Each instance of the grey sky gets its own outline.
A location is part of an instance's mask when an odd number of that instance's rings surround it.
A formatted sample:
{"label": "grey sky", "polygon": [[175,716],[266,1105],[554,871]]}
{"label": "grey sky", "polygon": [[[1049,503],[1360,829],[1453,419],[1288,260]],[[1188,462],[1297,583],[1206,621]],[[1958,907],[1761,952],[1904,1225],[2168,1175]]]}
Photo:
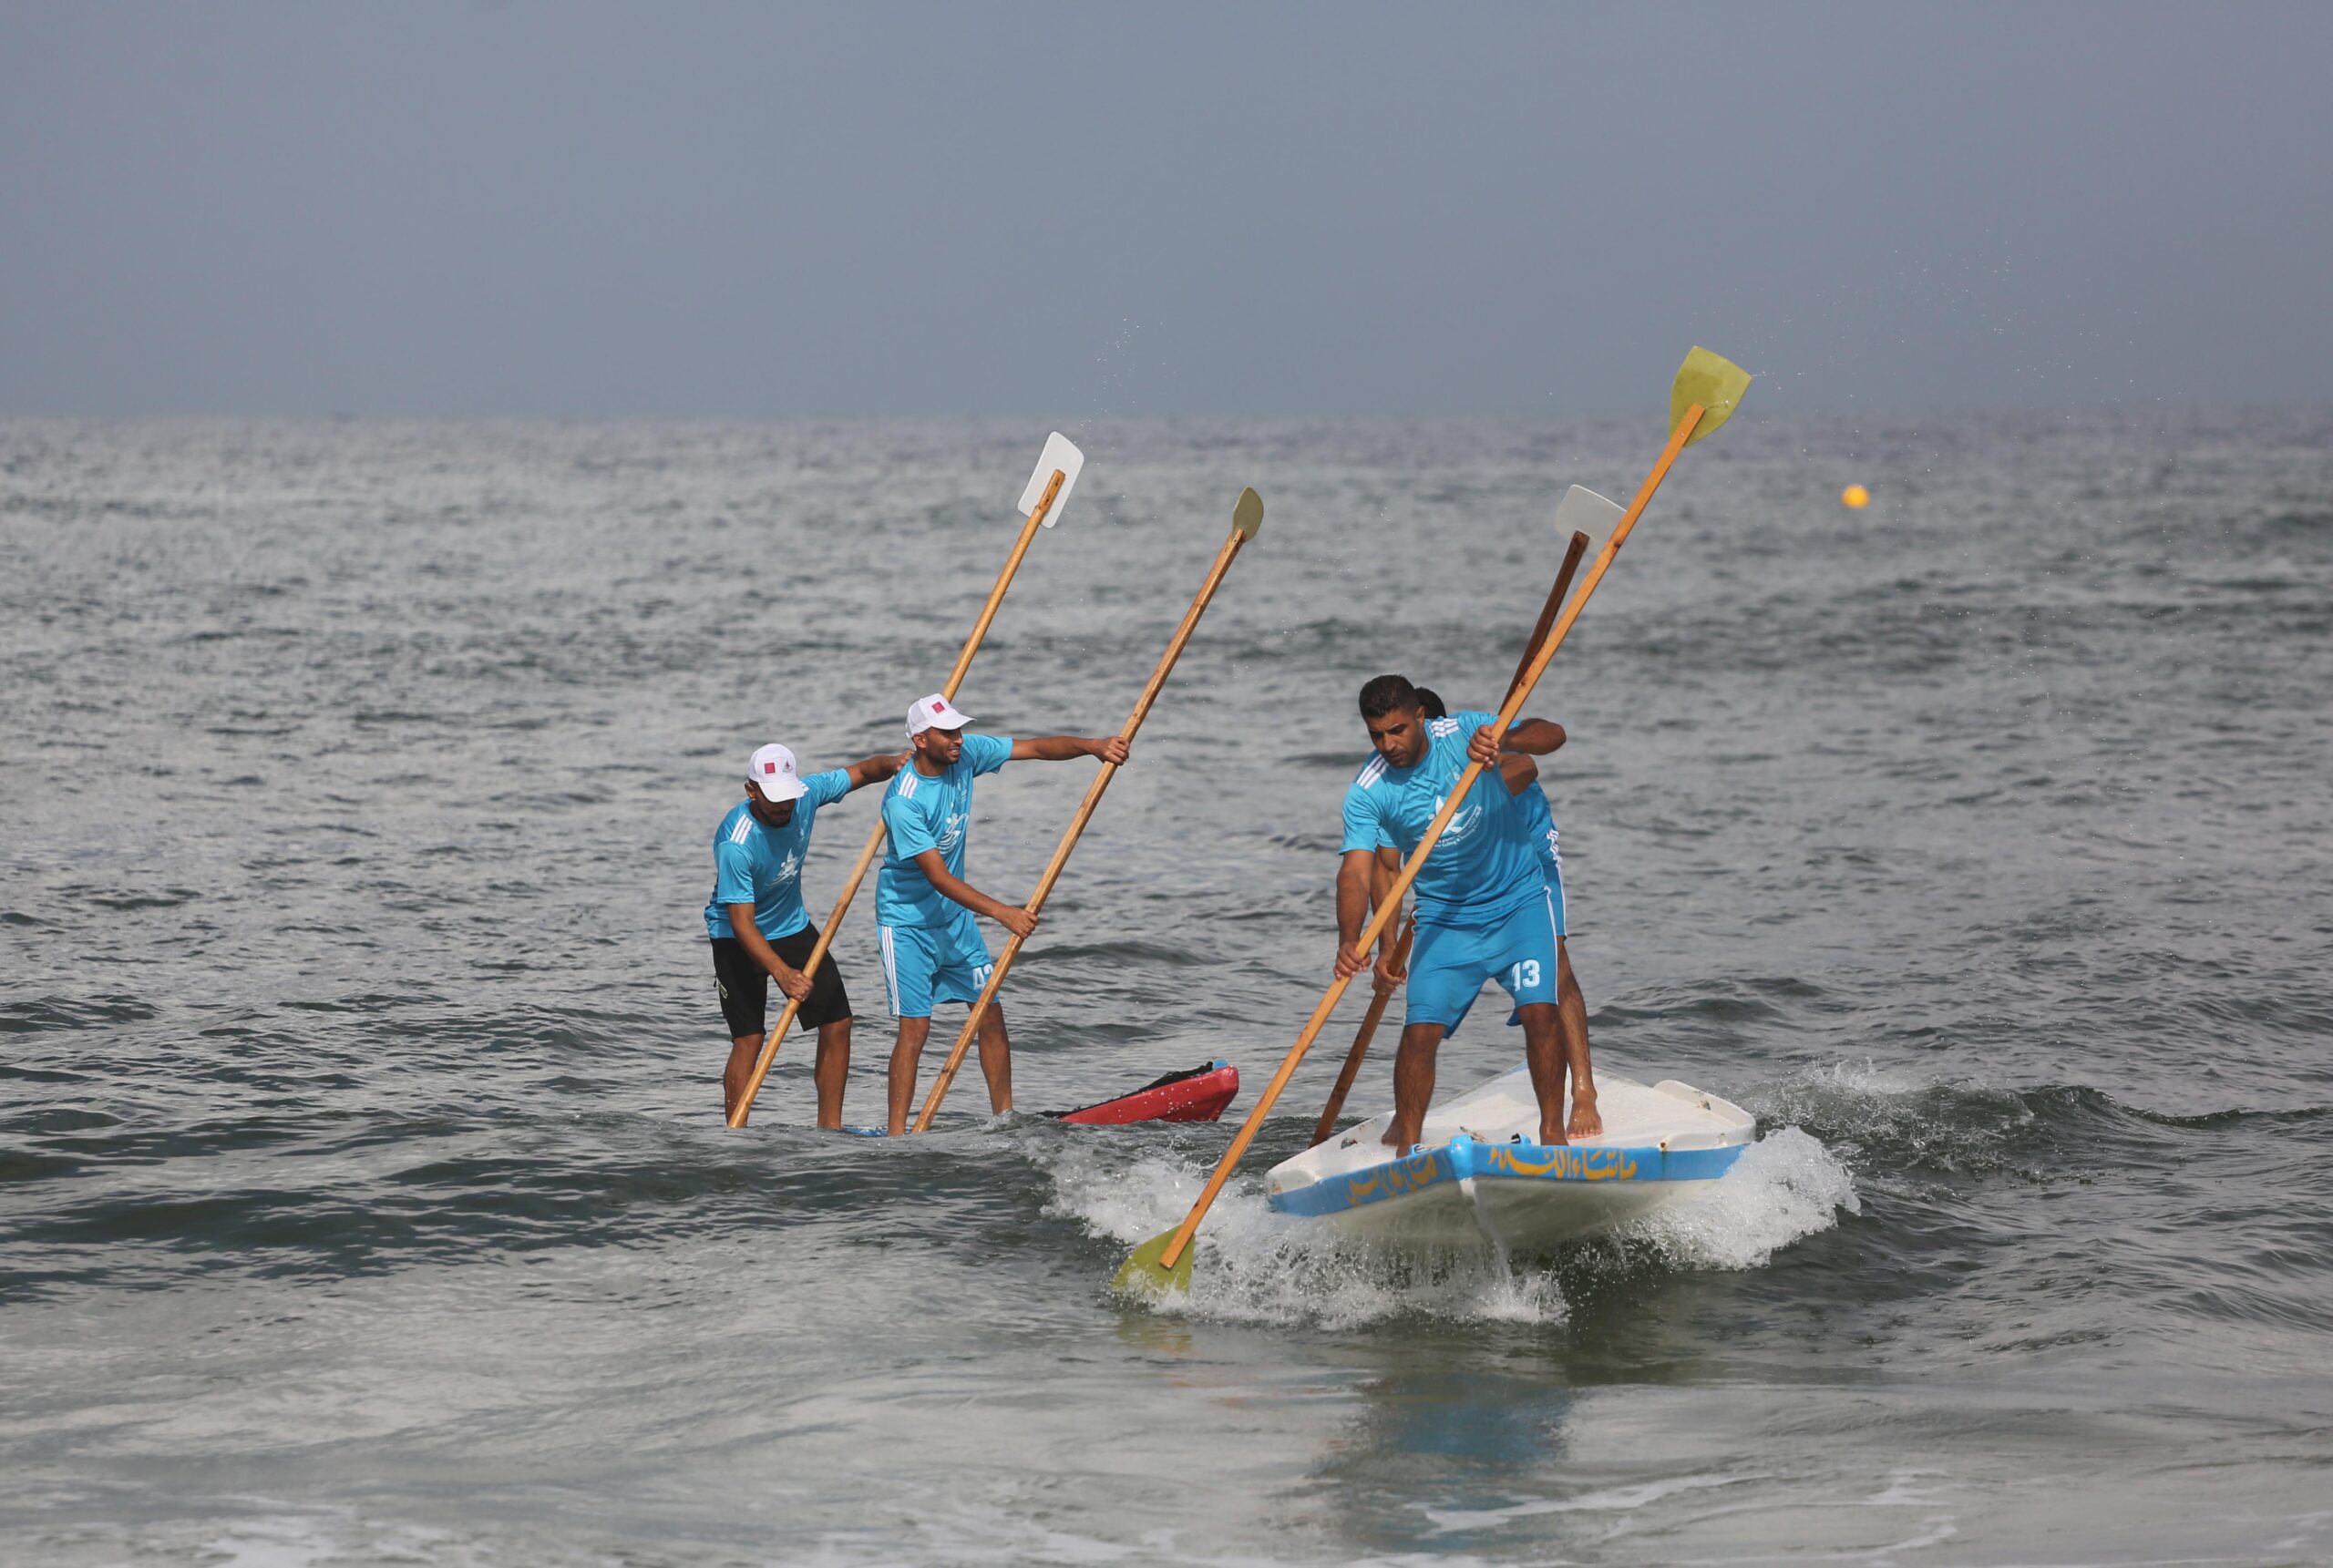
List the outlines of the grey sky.
{"label": "grey sky", "polygon": [[2333,5],[930,5],[0,4],[0,414],[782,415],[808,413],[1577,412],[1655,400],[1684,346],[1702,341],[1763,373],[1769,410],[2333,400],[2320,372],[2333,358]]}

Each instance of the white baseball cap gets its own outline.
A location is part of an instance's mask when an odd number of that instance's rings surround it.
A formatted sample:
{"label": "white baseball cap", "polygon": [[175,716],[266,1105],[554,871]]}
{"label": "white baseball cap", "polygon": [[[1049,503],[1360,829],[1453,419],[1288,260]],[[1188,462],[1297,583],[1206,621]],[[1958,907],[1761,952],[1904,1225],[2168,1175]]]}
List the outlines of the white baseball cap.
{"label": "white baseball cap", "polygon": [[908,712],[907,729],[910,738],[929,729],[953,730],[961,729],[971,723],[971,718],[954,707],[944,695],[935,692],[916,702]]}
{"label": "white baseball cap", "polygon": [[761,747],[753,753],[746,775],[749,782],[757,786],[764,799],[773,804],[797,800],[807,794],[807,787],[798,777],[797,765],[794,753],[785,745],[773,743]]}

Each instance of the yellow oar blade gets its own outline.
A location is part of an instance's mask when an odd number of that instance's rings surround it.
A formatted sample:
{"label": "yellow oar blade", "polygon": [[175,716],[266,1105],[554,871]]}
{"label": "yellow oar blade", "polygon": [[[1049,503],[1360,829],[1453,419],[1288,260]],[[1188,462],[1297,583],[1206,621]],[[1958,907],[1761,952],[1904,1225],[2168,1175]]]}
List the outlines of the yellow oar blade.
{"label": "yellow oar blade", "polygon": [[1251,541],[1259,530],[1264,518],[1264,505],[1259,494],[1251,487],[1243,489],[1235,506],[1233,526],[1244,539]]}
{"label": "yellow oar blade", "polygon": [[1753,376],[1713,352],[1696,346],[1688,354],[1673,383],[1670,427],[1672,432],[1682,420],[1689,406],[1698,404],[1705,410],[1686,444],[1691,446],[1712,433],[1732,415]]}
{"label": "yellow oar blade", "polygon": [[1162,1264],[1161,1257],[1177,1233],[1171,1230],[1148,1240],[1136,1248],[1114,1276],[1113,1289],[1126,1295],[1187,1293],[1190,1286],[1197,1245],[1186,1247],[1177,1263],[1171,1268]]}

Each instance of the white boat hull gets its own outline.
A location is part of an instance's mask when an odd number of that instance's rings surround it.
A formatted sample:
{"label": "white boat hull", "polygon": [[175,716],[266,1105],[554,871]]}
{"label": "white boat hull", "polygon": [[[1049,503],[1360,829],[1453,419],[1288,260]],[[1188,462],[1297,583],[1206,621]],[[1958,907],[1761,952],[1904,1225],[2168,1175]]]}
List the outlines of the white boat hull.
{"label": "white boat hull", "polygon": [[1275,1209],[1314,1219],[1372,1244],[1411,1249],[1498,1248],[1510,1253],[1539,1252],[1647,1214],[1721,1178],[1754,1135],[1755,1120],[1741,1108],[1674,1080],[1649,1085],[1618,1075],[1599,1076],[1598,1109],[1606,1126],[1600,1137],[1557,1146],[1537,1143],[1538,1112],[1526,1068],[1519,1067],[1428,1112],[1420,1146],[1398,1157],[1382,1141],[1392,1113],[1380,1114],[1271,1169],[1267,1184]]}

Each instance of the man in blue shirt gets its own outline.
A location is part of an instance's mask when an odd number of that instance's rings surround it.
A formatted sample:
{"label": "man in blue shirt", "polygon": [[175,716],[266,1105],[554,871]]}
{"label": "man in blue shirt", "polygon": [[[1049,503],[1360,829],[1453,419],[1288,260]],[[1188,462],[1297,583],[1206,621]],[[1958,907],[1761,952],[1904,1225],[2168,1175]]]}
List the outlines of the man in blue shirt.
{"label": "man in blue shirt", "polygon": [[[1567,956],[1567,911],[1557,832],[1544,791],[1538,787],[1538,768],[1531,756],[1507,751],[1501,755],[1501,772],[1523,816],[1526,835],[1534,847],[1547,890],[1557,938],[1557,1025],[1562,1051],[1574,1074],[1576,1104],[1567,1132],[1574,1137],[1592,1136],[1601,1130],[1591,1087],[1586,1097],[1588,1111],[1582,1116],[1576,1086],[1591,1082],[1587,1009]],[[1372,869],[1370,905],[1372,909],[1383,901],[1404,857],[1382,835],[1376,864]],[[1375,989],[1388,993],[1407,977],[1391,966],[1396,944],[1394,923],[1388,924],[1373,976]],[[1446,717],[1446,707],[1434,691],[1415,687],[1422,714],[1429,721]]]}
{"label": "man in blue shirt", "polygon": [[704,914],[722,1006],[734,1046],[724,1075],[725,1113],[735,1110],[764,1043],[768,981],[775,979],[786,997],[801,1002],[797,1023],[818,1035],[814,1072],[819,1128],[838,1129],[848,1070],[852,1011],[831,951],[813,977],[801,972],[818,937],[803,906],[799,879],[817,812],[857,788],[890,778],[903,764],[900,756],[872,756],[846,768],[800,777],[793,753],[782,744],[758,748],[748,764],[745,799],[725,814],[713,839],[716,881]]}
{"label": "man in blue shirt", "polygon": [[1428,720],[1415,687],[1399,675],[1386,675],[1363,686],[1359,705],[1376,753],[1347,790],[1337,899],[1340,942],[1334,968],[1341,979],[1370,966],[1355,942],[1372,905],[1372,872],[1382,845],[1406,856],[1415,849],[1465,765],[1478,760],[1500,775],[1481,777],[1453,817],[1415,882],[1417,931],[1409,968],[1407,1017],[1395,1064],[1395,1111],[1385,1142],[1400,1150],[1415,1143],[1432,1092],[1438,1043],[1464,1017],[1485,981],[1495,978],[1513,999],[1541,1112],[1540,1142],[1566,1143],[1563,1106],[1567,1054],[1574,1081],[1570,1134],[1586,1137],[1601,1131],[1582,1032],[1577,1053],[1567,1053],[1557,1017],[1562,928],[1532,820],[1516,799],[1524,776],[1507,776],[1506,753],[1527,758],[1553,752],[1565,741],[1562,727],[1543,720],[1521,720],[1494,746],[1495,714],[1471,711]]}
{"label": "man in blue shirt", "polygon": [[[1122,765],[1129,750],[1120,738],[1058,736],[1020,740],[962,733],[969,719],[939,693],[920,699],[909,711],[910,761],[887,790],[881,811],[889,840],[877,885],[877,917],[883,966],[899,1033],[889,1069],[889,1132],[903,1134],[915,1091],[919,1062],[935,1001],[975,1003],[992,971],[991,957],[973,917],[985,915],[1023,938],[1034,929],[1038,917],[979,891],[962,878],[974,779],[1015,760],[1061,761],[1086,755]],[[1012,1109],[1010,1048],[1001,1005],[992,1002],[979,1028],[980,1060],[995,1113]]]}

